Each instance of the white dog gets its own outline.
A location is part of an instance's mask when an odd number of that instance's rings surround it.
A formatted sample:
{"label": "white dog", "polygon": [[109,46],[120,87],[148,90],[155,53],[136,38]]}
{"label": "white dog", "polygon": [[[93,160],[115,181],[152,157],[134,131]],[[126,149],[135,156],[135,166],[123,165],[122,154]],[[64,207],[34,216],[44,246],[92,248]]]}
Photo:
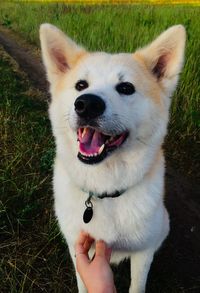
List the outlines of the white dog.
{"label": "white dog", "polygon": [[[112,262],[119,262],[127,257],[131,257],[131,284],[129,292],[134,293],[144,292],[147,277],[154,254],[168,234],[169,230],[169,222],[168,215],[163,202],[164,180],[164,162],[162,146],[168,122],[170,102],[170,97],[175,89],[184,59],[185,35],[185,30],[183,26],[177,25],[168,29],[149,45],[131,54],[122,53],[118,54],[110,54],[99,52],[91,53],[79,46],[58,29],[50,24],[42,24],[40,31],[42,53],[52,96],[49,112],[57,147],[54,171],[54,182],[55,210],[62,231],[67,241],[71,255],[74,262],[74,244],[81,230],[88,232],[95,240],[102,239],[113,249]],[[87,291],[77,274],[78,289],[82,293]]]}

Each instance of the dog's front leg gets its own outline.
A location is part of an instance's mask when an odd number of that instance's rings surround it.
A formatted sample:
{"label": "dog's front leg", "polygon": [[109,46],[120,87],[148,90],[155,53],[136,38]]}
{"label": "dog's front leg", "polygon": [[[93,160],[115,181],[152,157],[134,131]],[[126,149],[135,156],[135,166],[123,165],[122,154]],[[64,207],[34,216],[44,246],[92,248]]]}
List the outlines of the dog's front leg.
{"label": "dog's front leg", "polygon": [[75,251],[73,247],[69,247],[70,254],[73,261],[74,266],[76,274],[76,278],[77,282],[78,290],[79,293],[87,293],[87,290],[78,273],[76,269],[76,262]]}
{"label": "dog's front leg", "polygon": [[146,282],[151,263],[152,263],[154,252],[154,250],[147,250],[143,251],[140,251],[136,252],[131,255],[131,283],[129,291],[129,293],[144,293],[145,291]]}

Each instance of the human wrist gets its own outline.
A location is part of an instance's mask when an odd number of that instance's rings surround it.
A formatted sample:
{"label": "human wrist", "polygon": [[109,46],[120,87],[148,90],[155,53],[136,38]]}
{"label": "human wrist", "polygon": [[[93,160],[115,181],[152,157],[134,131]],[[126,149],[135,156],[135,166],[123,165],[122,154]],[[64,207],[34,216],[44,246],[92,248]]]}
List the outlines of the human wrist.
{"label": "human wrist", "polygon": [[116,290],[114,286],[112,284],[111,286],[107,286],[100,288],[90,288],[92,289],[86,288],[88,289],[88,293],[116,293]]}

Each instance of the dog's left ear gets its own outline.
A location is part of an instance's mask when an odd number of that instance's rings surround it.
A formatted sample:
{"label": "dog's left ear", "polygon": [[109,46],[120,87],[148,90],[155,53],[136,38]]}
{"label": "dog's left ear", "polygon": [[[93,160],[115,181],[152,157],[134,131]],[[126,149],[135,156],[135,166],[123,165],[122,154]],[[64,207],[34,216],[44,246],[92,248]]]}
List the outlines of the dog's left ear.
{"label": "dog's left ear", "polygon": [[47,76],[50,83],[57,81],[63,74],[67,73],[70,69],[74,67],[77,62],[86,52],[83,48],[79,46],[56,27],[50,24],[42,24],[40,27],[40,37],[42,53],[43,61],[47,72]]}
{"label": "dog's left ear", "polygon": [[178,80],[178,76],[182,68],[184,59],[184,54],[186,35],[185,28],[181,25],[176,25],[171,27],[165,31],[156,39],[152,43],[145,47],[139,50],[135,54],[136,58],[143,61],[144,64],[147,68],[157,80],[164,88],[170,94],[175,88],[176,84]]}

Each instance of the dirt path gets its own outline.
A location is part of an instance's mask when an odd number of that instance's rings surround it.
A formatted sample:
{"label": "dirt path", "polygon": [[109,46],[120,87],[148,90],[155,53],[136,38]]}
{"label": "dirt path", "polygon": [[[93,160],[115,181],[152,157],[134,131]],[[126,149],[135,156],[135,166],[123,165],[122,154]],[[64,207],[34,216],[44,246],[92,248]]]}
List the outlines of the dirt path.
{"label": "dirt path", "polygon": [[19,65],[20,69],[24,71],[32,82],[35,87],[42,91],[47,93],[48,85],[48,84],[45,77],[45,71],[42,63],[40,59],[34,55],[32,51],[27,47],[27,48],[23,47],[13,38],[6,33],[0,30],[0,43],[7,52]]}
{"label": "dirt path", "polygon": [[[166,292],[170,293],[177,292],[200,292],[200,189],[198,184],[194,181],[188,180],[170,168],[167,163],[166,180],[166,204],[170,214],[171,220],[171,231],[169,236],[163,247],[157,254],[153,263],[149,278],[147,292],[152,292],[161,293]],[[20,67],[28,76],[34,86],[47,94],[48,85],[45,78],[45,74],[43,66],[40,60],[33,55],[31,51],[22,47],[18,44],[4,32],[0,32],[0,43],[7,52],[16,60]],[[128,283],[129,281],[124,272],[129,269],[126,263],[121,265],[116,277],[116,283],[121,278],[122,273],[124,277],[124,284]],[[158,284],[163,284],[161,289]],[[158,290],[155,291],[156,285]]]}

